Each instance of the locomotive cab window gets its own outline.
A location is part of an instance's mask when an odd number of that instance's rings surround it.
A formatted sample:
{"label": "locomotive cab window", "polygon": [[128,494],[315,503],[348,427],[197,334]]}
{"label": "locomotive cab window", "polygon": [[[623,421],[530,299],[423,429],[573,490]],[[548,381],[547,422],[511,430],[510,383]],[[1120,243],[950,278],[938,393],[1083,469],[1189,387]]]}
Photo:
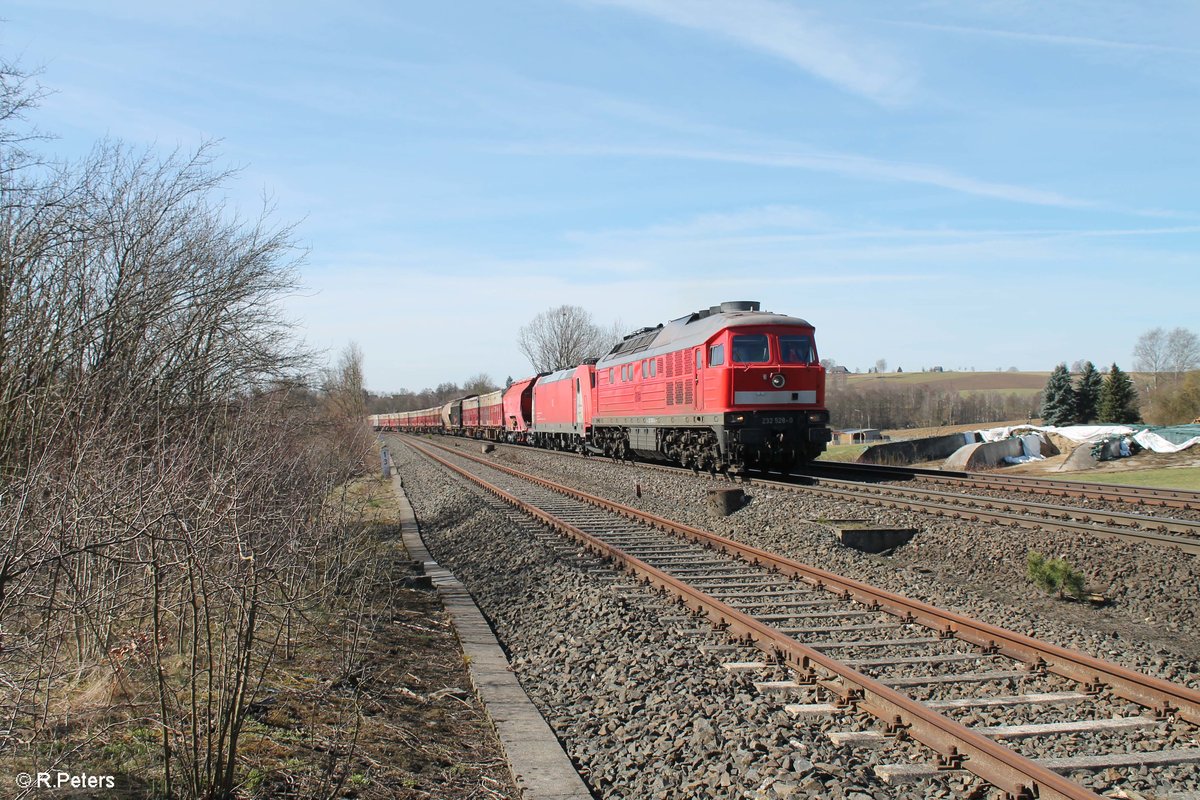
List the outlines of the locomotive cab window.
{"label": "locomotive cab window", "polygon": [[810,337],[797,335],[781,335],[779,339],[782,362],[786,364],[806,364],[813,363],[813,350]]}
{"label": "locomotive cab window", "polygon": [[724,361],[723,344],[717,344],[719,345],[714,345],[709,348],[709,367],[723,365]]}
{"label": "locomotive cab window", "polygon": [[756,334],[752,335],[734,335],[732,346],[732,363],[738,364],[757,363],[763,363],[769,360],[768,340],[766,334]]}

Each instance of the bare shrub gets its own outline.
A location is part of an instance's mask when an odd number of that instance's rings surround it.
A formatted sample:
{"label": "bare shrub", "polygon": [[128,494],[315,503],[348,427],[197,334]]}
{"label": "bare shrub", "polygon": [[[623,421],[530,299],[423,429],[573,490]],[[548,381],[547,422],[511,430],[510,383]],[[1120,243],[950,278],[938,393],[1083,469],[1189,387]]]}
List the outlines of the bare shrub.
{"label": "bare shrub", "polygon": [[[152,732],[156,755],[136,779],[172,796],[228,799],[237,791],[239,747],[247,715],[269,665],[286,647],[292,623],[334,592],[357,557],[345,523],[329,516],[326,500],[335,487],[360,470],[370,442],[362,416],[361,355],[352,349],[317,403],[300,373],[313,359],[294,345],[279,314],[279,299],[296,287],[297,250],[289,227],[271,225],[267,209],[247,221],[215,198],[231,174],[216,167],[211,146],[162,158],[106,141],[79,164],[45,167],[12,148],[23,137],[0,134],[0,403],[0,701],[0,757],[27,771],[52,771],[97,748],[109,731],[136,724]],[[0,82],[0,127],[30,107],[22,83]]]}

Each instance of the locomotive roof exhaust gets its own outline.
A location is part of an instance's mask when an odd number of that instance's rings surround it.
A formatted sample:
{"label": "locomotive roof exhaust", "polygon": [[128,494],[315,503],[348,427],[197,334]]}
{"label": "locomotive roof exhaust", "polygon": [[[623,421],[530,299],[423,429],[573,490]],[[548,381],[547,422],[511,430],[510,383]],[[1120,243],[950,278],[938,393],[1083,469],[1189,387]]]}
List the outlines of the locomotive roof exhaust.
{"label": "locomotive roof exhaust", "polygon": [[740,300],[742,301],[726,301],[721,303],[680,318],[680,320],[686,320],[685,324],[689,324],[712,316],[724,313],[747,312],[760,312],[761,305],[759,301]]}
{"label": "locomotive roof exhaust", "polygon": [[719,313],[726,313],[742,311],[758,312],[761,305],[759,301],[753,301],[744,300],[740,301],[726,301],[717,306],[710,307],[710,313],[714,314]]}

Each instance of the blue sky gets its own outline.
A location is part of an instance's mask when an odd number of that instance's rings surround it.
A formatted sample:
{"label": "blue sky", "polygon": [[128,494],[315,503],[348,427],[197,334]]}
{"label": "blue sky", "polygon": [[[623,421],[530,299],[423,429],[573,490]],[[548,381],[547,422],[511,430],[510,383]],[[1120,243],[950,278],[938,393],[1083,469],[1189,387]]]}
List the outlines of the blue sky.
{"label": "blue sky", "polygon": [[287,308],[309,343],[335,351],[354,339],[365,351],[368,384],[375,390],[418,388],[486,372],[499,381],[531,372],[516,346],[517,329],[540,311],[567,302],[585,307],[601,324],[651,325],[724,300],[749,299],[816,324],[821,355],[863,371],[881,358],[908,371],[928,366],[1045,370],[1080,358],[1126,366],[1137,335],[1153,326],[1200,328],[1200,6],[1192,2],[1005,1],[805,3],[786,0],[556,0],[412,2],[179,3],[9,0],[0,23],[0,47],[52,90],[34,121],[59,137],[48,148],[70,158],[106,136],[167,151],[218,138],[223,163],[243,167],[229,197],[251,211],[266,190],[309,251],[301,272],[308,290]]}

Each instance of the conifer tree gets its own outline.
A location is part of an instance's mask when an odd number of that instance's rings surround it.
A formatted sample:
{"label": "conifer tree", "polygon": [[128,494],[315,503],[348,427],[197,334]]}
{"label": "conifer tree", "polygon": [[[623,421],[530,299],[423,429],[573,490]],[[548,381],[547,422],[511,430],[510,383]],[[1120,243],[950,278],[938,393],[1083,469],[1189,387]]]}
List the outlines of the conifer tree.
{"label": "conifer tree", "polygon": [[1100,394],[1099,420],[1107,423],[1122,424],[1136,423],[1141,421],[1138,405],[1137,391],[1129,377],[1114,363],[1103,381]]}
{"label": "conifer tree", "polygon": [[1086,424],[1097,420],[1103,378],[1092,362],[1088,361],[1083,366],[1076,391],[1076,397],[1075,418],[1078,423]]}
{"label": "conifer tree", "polygon": [[1043,391],[1041,409],[1041,414],[1044,424],[1058,426],[1069,425],[1075,423],[1076,398],[1069,371],[1065,363],[1060,363],[1053,371]]}

